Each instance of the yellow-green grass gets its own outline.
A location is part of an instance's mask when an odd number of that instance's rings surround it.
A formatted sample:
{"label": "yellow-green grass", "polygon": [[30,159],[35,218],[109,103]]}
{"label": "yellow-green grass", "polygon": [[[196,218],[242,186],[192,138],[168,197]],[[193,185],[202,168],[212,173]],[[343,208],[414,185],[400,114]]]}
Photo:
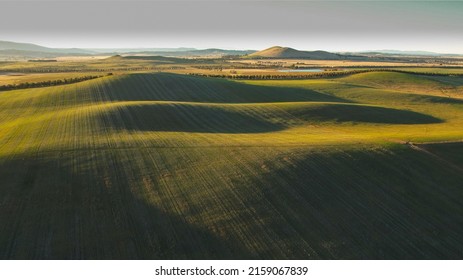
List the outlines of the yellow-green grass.
{"label": "yellow-green grass", "polygon": [[35,74],[16,73],[0,74],[0,86],[5,85],[16,85],[24,83],[36,83],[41,82],[61,80],[65,79],[76,78],[87,76],[101,76],[106,73],[94,72],[80,72],[74,73],[57,73]]}
{"label": "yellow-green grass", "polygon": [[[288,81],[234,81],[160,73],[108,76],[74,84],[44,88],[0,92],[0,258],[72,259],[243,258],[317,259],[322,258],[413,258],[434,259],[461,258],[463,246],[462,176],[460,159],[451,154],[463,152],[463,145],[432,149],[416,142],[463,140],[463,100],[419,91],[420,78],[436,83],[431,77],[400,74],[400,79],[393,79],[381,72],[349,78]],[[371,83],[376,78],[381,87]],[[414,145],[398,144],[413,141]]]}

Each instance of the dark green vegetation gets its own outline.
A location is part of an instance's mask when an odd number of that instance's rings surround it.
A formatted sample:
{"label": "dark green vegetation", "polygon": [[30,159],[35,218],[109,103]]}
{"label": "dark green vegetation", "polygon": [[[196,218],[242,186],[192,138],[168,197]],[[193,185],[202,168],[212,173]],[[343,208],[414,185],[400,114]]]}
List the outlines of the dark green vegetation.
{"label": "dark green vegetation", "polygon": [[371,72],[341,78],[283,81],[235,81],[162,73],[145,73],[113,75],[68,85],[0,92],[0,257],[6,259],[204,259],[211,258],[314,259],[463,259],[463,157],[463,143],[436,143],[463,139],[462,77],[440,77],[401,73]]}
{"label": "dark green vegetation", "polygon": [[12,84],[0,85],[0,91],[18,89],[34,88],[39,87],[44,87],[60,85],[75,83],[84,81],[94,79],[101,77],[102,76],[81,76],[83,77],[67,78],[60,80],[52,80],[36,82],[28,82],[16,84]]}
{"label": "dark green vegetation", "polygon": [[[257,72],[244,74],[213,72],[199,72],[186,73],[190,75],[204,77],[251,80],[294,80],[326,78],[333,78],[349,76],[354,74],[369,73],[373,73],[373,83],[376,83],[375,78],[378,72],[384,72],[384,76],[391,75],[391,80],[382,81],[389,85],[401,85],[400,76],[395,75],[394,73],[412,74],[416,76],[423,75],[428,77],[423,79],[428,83],[429,83],[428,79],[433,79],[444,81],[450,76],[448,81],[451,86],[455,82],[460,85],[461,80],[456,80],[451,78],[457,76],[462,77],[463,73],[457,73],[449,74],[449,73],[432,70],[424,68],[416,71],[416,69],[398,68],[394,69],[384,68],[377,67],[379,68],[359,69],[352,68],[348,69],[323,69],[325,71],[308,73],[304,72],[300,73],[296,72],[291,73],[271,72]],[[413,81],[405,78],[407,87],[415,85]],[[364,82],[368,83],[368,78],[366,78]],[[397,76],[400,79],[396,81]]]}

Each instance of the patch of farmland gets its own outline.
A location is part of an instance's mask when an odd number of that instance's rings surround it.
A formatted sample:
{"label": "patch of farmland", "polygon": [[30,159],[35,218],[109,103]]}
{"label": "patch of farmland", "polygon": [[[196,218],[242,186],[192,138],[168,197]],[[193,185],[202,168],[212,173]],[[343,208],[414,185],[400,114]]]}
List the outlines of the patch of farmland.
{"label": "patch of farmland", "polygon": [[463,106],[459,99],[351,84],[336,80],[298,81],[233,81],[168,74],[133,74],[112,76],[69,85],[10,91],[0,95],[0,259],[253,259],[449,259],[462,258],[463,242],[462,174],[455,166],[460,164],[461,145],[440,144],[416,146],[428,149],[431,153],[395,142],[463,139]]}
{"label": "patch of farmland", "polygon": [[0,161],[0,175],[2,179],[0,216],[3,226],[0,233],[1,258],[139,259],[182,258],[346,259],[409,259],[461,258],[463,246],[461,174],[425,154],[406,148],[393,148],[366,147],[361,149],[253,148],[211,148],[135,149],[111,149],[87,151],[69,151],[32,155],[19,155]]}

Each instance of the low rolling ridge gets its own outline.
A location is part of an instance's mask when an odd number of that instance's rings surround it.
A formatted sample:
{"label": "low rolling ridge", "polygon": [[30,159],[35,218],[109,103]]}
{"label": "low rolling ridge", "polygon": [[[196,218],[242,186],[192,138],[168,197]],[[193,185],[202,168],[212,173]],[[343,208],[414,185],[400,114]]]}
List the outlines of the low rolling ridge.
{"label": "low rolling ridge", "polygon": [[[463,247],[463,221],[460,158],[439,144],[420,145],[420,141],[444,141],[463,139],[463,109],[461,99],[423,91],[409,92],[412,83],[387,78],[387,84],[374,85],[367,76],[322,80],[280,81],[235,81],[160,73],[109,76],[74,84],[53,87],[0,92],[0,221],[0,258],[17,259],[253,259],[316,259],[461,258]],[[452,151],[463,151],[463,145],[453,142]],[[414,79],[412,75],[404,74],[401,79]],[[433,77],[419,76],[434,83]]]}

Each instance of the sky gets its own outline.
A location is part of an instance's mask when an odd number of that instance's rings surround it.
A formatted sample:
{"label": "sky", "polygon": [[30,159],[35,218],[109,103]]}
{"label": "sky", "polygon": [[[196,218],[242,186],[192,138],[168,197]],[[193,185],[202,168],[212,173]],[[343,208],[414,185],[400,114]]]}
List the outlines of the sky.
{"label": "sky", "polygon": [[160,1],[156,0],[134,1],[123,0],[77,1],[70,0],[50,1],[0,0],[0,40],[34,43],[50,47],[107,48],[157,48],[180,47],[237,49],[263,49],[275,45],[292,47],[303,50],[356,51],[394,49],[399,50],[419,50],[446,53],[463,53],[463,1],[293,1],[287,0],[273,1],[231,0],[201,1],[196,0],[182,1]]}

